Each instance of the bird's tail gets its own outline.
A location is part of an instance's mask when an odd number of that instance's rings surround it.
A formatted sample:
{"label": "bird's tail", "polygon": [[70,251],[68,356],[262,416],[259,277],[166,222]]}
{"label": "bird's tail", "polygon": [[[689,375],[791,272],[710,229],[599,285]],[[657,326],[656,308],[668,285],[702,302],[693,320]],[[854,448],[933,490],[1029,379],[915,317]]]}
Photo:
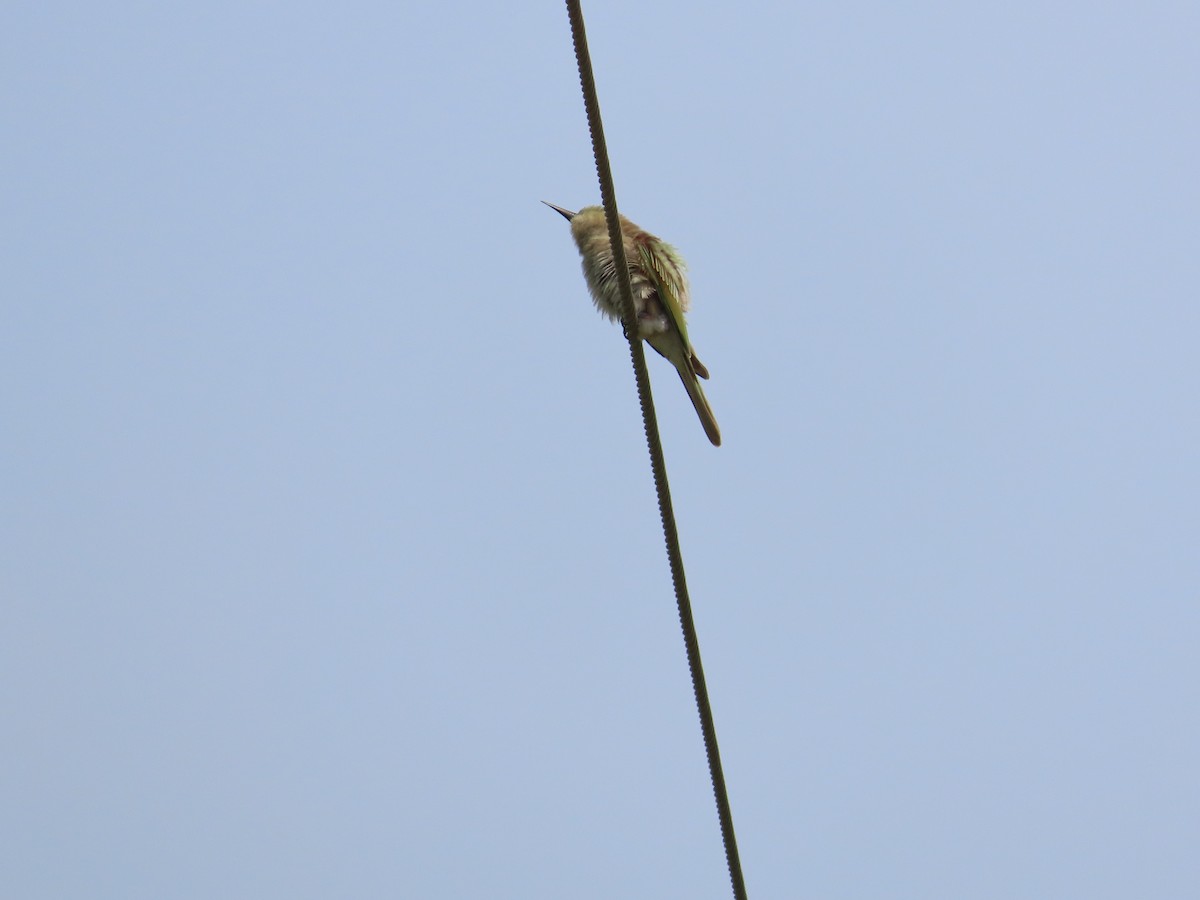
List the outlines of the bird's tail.
{"label": "bird's tail", "polygon": [[695,375],[679,369],[680,378],[693,404],[708,438],[714,446],[721,446],[721,437],[719,427],[698,379]]}

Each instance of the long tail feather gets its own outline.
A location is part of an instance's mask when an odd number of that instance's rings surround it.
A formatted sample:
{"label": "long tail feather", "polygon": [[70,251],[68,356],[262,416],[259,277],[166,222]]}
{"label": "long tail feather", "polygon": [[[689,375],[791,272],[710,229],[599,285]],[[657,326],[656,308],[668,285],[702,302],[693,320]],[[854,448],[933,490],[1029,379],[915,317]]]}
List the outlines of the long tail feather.
{"label": "long tail feather", "polygon": [[679,370],[681,380],[693,404],[708,438],[714,446],[721,446],[721,437],[719,427],[697,378]]}

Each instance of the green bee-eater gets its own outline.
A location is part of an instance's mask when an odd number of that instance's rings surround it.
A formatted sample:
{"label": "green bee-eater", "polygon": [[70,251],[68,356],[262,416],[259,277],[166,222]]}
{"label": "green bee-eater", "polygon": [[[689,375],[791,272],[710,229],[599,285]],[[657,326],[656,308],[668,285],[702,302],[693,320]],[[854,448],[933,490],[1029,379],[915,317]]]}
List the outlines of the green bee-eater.
{"label": "green bee-eater", "polygon": [[[675,248],[621,216],[620,222],[640,336],[676,368],[710,441],[719,447],[721,440],[718,425],[699,382],[699,378],[708,379],[709,372],[696,356],[688,335],[684,314],[689,309],[690,301],[684,262]],[[590,206],[574,212],[546,203],[569,220],[572,234],[582,258],[582,267],[592,297],[597,308],[611,319],[622,321],[623,309],[604,210],[599,206]]]}

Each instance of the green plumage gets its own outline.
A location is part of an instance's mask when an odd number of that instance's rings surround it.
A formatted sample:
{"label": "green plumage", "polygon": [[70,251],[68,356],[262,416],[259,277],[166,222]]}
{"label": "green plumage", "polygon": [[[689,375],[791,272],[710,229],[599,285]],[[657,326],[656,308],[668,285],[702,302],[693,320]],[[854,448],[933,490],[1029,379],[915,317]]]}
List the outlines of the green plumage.
{"label": "green plumage", "polygon": [[[622,216],[620,222],[640,336],[675,366],[711,443],[721,445],[719,428],[698,379],[709,378],[708,370],[696,356],[687,331],[685,315],[691,304],[683,259],[674,248]],[[618,322],[623,316],[619,284],[603,208],[598,206],[586,207],[575,213],[547,203],[570,221],[572,234],[581,255],[584,274],[596,308]]]}

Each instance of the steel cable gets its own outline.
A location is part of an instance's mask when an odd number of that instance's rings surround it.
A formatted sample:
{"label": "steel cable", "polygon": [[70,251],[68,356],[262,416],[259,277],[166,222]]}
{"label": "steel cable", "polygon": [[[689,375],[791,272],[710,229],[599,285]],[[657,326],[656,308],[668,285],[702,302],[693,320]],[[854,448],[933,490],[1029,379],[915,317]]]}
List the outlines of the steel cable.
{"label": "steel cable", "polygon": [[566,0],[567,7],[601,193],[624,309],[624,331],[629,343],[651,461],[669,562],[692,682],[698,711],[734,897],[743,900],[747,897],[712,713],[703,670],[667,477],[664,456],[650,386],[644,351],[639,334],[611,173],[580,2],[576,0]]}

